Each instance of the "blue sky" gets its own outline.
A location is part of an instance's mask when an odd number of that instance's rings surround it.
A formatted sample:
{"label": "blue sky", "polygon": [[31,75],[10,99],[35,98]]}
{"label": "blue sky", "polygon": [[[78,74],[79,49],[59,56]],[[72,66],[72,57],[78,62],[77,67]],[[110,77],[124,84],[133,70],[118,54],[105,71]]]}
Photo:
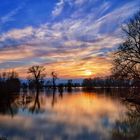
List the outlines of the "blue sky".
{"label": "blue sky", "polygon": [[21,0],[3,0],[0,5],[0,67],[1,71],[8,69],[14,69],[18,71],[22,75],[29,66],[34,65],[44,65],[49,73],[52,71],[55,71],[59,73],[60,77],[70,77],[70,78],[74,77],[78,78],[90,76],[101,76],[109,74],[110,72],[112,58],[112,53],[123,40],[122,39],[123,37],[121,29],[121,25],[128,21],[133,15],[135,13],[139,10],[140,6],[140,0]]}

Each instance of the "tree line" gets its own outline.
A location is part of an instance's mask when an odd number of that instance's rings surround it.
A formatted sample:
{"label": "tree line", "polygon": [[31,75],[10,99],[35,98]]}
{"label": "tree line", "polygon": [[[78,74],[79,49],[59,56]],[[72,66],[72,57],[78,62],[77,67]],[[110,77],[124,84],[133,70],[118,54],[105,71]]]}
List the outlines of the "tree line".
{"label": "tree line", "polygon": [[70,92],[72,91],[72,87],[79,87],[80,85],[79,83],[75,83],[71,80],[73,79],[68,79],[66,83],[62,83],[56,84],[56,80],[59,79],[56,72],[51,72],[50,76],[51,76],[50,80],[46,80],[46,73],[45,68],[44,66],[34,65],[36,66],[31,66],[27,71],[27,72],[29,75],[27,78],[26,82],[22,82],[22,81],[19,77],[17,72],[13,71],[9,72],[4,72],[0,73],[0,91],[4,93],[17,92],[19,92],[21,88],[24,89],[35,89],[38,94],[39,90],[44,88],[49,89],[54,89],[58,88],[59,91],[62,91],[64,87],[65,88],[66,88],[68,92]]}

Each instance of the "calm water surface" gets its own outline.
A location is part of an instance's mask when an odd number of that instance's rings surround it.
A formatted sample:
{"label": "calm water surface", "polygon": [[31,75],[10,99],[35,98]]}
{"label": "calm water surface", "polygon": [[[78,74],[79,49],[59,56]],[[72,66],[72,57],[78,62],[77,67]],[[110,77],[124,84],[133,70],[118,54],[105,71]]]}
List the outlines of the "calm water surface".
{"label": "calm water surface", "polygon": [[113,96],[109,96],[107,93],[87,92],[83,92],[82,89],[74,92],[68,93],[67,92],[61,93],[56,92],[55,94],[47,92],[40,92],[38,96],[31,92],[23,93],[22,91],[20,95],[16,95],[9,97],[0,97],[0,137],[5,137],[9,140],[130,140],[140,140],[140,106],[124,102],[119,98]]}

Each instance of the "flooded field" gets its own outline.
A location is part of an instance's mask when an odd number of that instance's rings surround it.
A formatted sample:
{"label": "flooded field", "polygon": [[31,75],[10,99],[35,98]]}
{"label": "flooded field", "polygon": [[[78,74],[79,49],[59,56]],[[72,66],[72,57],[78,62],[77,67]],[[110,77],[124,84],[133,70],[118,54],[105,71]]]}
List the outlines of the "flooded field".
{"label": "flooded field", "polygon": [[70,93],[66,91],[62,93],[57,91],[53,92],[44,91],[37,94],[33,92],[21,92],[20,95],[15,94],[8,96],[0,97],[0,137],[9,140],[130,140],[140,140],[140,106],[132,104],[133,103],[124,102],[119,98],[112,96],[106,92],[103,91],[99,93],[95,91],[91,92],[83,91],[80,88]]}

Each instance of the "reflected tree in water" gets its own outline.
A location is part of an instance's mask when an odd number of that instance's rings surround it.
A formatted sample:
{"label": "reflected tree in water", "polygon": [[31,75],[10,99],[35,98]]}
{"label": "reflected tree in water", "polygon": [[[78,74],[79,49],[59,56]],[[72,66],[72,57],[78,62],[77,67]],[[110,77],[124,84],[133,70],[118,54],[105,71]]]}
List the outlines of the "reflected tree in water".
{"label": "reflected tree in water", "polygon": [[15,100],[19,99],[18,98],[18,95],[12,95],[7,94],[3,95],[0,95],[0,114],[7,115],[11,115],[12,118],[16,113],[17,115],[18,110],[18,106],[15,102]]}
{"label": "reflected tree in water", "polygon": [[30,108],[30,110],[32,113],[36,112],[36,113],[40,112],[40,103],[39,96],[39,92],[37,92],[35,98],[33,106]]}
{"label": "reflected tree in water", "polygon": [[52,101],[52,107],[54,107],[54,105],[57,101],[56,94],[56,88],[53,88],[53,92]]}
{"label": "reflected tree in water", "polygon": [[140,106],[138,105],[133,106],[135,105],[131,106],[130,105],[129,111],[128,111],[126,116],[125,117],[124,119],[123,117],[121,121],[121,119],[117,121],[112,131],[112,140],[139,140],[140,138]]}

